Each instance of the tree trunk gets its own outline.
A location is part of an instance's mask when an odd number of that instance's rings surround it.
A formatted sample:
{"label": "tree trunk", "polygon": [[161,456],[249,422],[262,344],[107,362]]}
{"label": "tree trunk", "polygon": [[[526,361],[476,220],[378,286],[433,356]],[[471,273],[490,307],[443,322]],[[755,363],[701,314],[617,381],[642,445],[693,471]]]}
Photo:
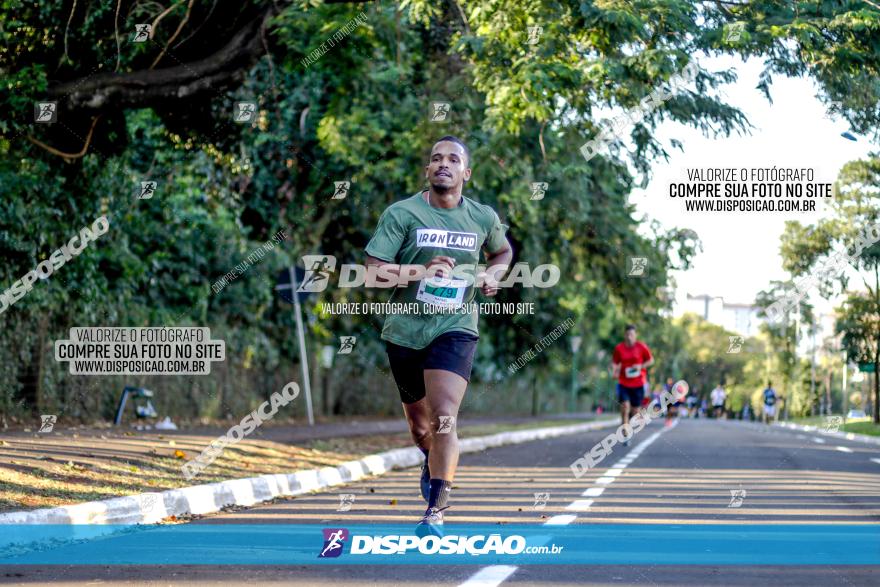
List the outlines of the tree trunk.
{"label": "tree trunk", "polygon": [[532,385],[532,389],[531,416],[536,417],[539,413],[539,396],[538,389],[533,376]]}
{"label": "tree trunk", "polygon": [[831,389],[832,385],[831,380],[832,376],[832,372],[829,367],[829,369],[826,374],[825,381],[825,415],[832,415],[832,398]]}

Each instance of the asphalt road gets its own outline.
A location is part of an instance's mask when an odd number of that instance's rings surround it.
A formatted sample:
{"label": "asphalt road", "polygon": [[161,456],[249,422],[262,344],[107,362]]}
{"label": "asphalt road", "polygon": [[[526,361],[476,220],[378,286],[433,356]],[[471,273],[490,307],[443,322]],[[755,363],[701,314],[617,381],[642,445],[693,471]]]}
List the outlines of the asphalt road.
{"label": "asphalt road", "polygon": [[[598,466],[576,480],[568,465],[599,441],[609,430],[499,448],[462,457],[447,522],[562,524],[748,524],[761,523],[863,524],[880,529],[880,447],[773,427],[730,421],[682,420],[672,429],[655,422],[638,434],[630,447],[618,447]],[[28,585],[53,583],[189,585],[237,583],[303,585],[496,585],[501,584],[584,585],[878,585],[877,566],[849,566],[693,565],[691,554],[666,540],[630,546],[634,564],[648,552],[668,552],[670,564],[477,566],[473,565],[392,566],[376,565],[300,566],[0,566],[0,583]],[[336,526],[372,522],[415,523],[425,506],[418,493],[418,470],[396,472],[333,490],[200,519],[194,524],[322,524]],[[340,494],[355,495],[350,511],[340,511]],[[535,493],[549,493],[545,507],[536,506]],[[733,501],[732,490],[743,499]]]}

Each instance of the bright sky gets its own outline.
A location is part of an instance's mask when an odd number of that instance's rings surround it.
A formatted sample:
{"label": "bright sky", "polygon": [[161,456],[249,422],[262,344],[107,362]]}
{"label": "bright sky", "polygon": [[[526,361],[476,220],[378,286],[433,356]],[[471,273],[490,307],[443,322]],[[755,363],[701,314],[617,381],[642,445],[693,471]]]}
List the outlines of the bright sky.
{"label": "bright sky", "polygon": [[[759,291],[768,287],[772,279],[788,279],[779,254],[780,239],[786,219],[811,224],[824,214],[825,202],[817,205],[816,212],[685,212],[682,198],[669,198],[669,184],[687,180],[687,169],[695,167],[779,167],[814,168],[816,182],[834,182],[840,168],[848,161],[866,157],[873,147],[863,136],[854,142],[839,135],[850,128],[842,118],[828,118],[825,106],[816,98],[818,86],[809,78],[793,79],[776,76],[771,87],[772,106],[756,88],[763,62],[755,58],[745,62],[737,58],[725,57],[700,60],[702,68],[715,71],[727,67],[736,68],[740,81],[724,87],[721,92],[727,103],[740,108],[754,127],[749,135],[714,139],[704,137],[700,131],[669,122],[659,126],[657,136],[668,146],[670,137],[683,142],[684,152],[672,149],[670,161],[655,163],[653,178],[647,189],[634,191],[631,198],[639,213],[658,220],[666,227],[691,228],[698,234],[704,247],[691,270],[674,274],[678,283],[677,300],[680,305],[686,293],[719,295],[729,302],[752,303]],[[825,303],[819,303],[819,309],[831,308]]]}

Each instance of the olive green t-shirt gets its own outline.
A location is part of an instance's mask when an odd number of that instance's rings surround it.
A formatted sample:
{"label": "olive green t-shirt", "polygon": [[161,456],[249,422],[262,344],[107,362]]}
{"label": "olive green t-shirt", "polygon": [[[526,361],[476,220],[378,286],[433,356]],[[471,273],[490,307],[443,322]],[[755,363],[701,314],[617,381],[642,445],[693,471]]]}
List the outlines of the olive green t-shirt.
{"label": "olive green t-shirt", "polygon": [[[365,250],[368,255],[390,263],[426,265],[435,256],[448,256],[454,258],[456,266],[480,264],[480,252],[483,247],[491,254],[504,248],[506,228],[493,209],[463,196],[459,205],[454,208],[436,208],[427,203],[420,192],[388,207],[381,216],[377,228]],[[381,338],[396,344],[415,349],[425,348],[439,335],[452,331],[463,331],[478,335],[478,313],[448,311],[435,313],[421,311],[417,313],[389,313],[385,321]],[[474,280],[449,279],[444,282],[426,277],[419,281],[412,281],[405,287],[395,287],[390,302],[404,304],[417,304],[420,309],[428,307],[448,309],[461,308],[471,304],[475,296]],[[475,271],[467,271],[471,278],[475,277]]]}

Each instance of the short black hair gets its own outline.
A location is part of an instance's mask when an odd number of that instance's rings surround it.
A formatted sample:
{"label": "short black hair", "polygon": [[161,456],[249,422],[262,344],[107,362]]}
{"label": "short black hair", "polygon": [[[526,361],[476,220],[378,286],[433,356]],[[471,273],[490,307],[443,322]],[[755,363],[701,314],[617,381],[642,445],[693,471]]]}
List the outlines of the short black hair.
{"label": "short black hair", "polygon": [[437,143],[446,141],[455,143],[462,147],[464,151],[465,155],[467,159],[467,165],[469,165],[471,156],[468,148],[464,142],[456,136],[450,135],[446,135],[435,141],[434,145],[438,144]]}
{"label": "short black hair", "polygon": [[627,332],[631,330],[636,330],[636,326],[633,324],[627,324],[625,328],[625,332]]}

